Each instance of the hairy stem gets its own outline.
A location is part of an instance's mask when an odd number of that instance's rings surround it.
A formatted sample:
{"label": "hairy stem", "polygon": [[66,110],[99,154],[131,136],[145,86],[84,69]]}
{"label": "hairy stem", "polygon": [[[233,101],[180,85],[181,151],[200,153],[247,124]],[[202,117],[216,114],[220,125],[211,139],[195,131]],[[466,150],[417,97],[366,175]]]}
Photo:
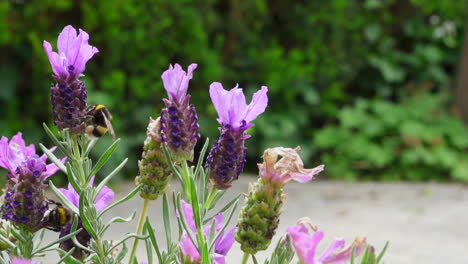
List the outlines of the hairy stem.
{"label": "hairy stem", "polygon": [[241,263],[242,264],[246,264],[248,261],[250,254],[246,253],[245,252]]}

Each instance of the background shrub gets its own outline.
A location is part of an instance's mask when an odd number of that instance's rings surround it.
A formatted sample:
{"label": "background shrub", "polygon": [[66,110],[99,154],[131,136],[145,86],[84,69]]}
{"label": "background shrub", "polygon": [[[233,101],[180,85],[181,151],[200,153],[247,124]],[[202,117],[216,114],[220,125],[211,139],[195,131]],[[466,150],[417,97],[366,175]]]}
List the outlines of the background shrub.
{"label": "background shrub", "polygon": [[[50,122],[49,87],[51,71],[42,48],[42,39],[53,40],[64,25],[71,24],[85,29],[91,34],[91,43],[101,51],[90,63],[85,73],[90,103],[104,103],[113,111],[116,134],[124,139],[118,155],[130,155],[126,176],[133,178],[144,138],[148,116],[157,116],[162,106],[161,98],[165,96],[160,76],[170,63],[179,63],[185,66],[193,62],[199,63],[191,88],[192,98],[198,109],[203,135],[215,139],[218,135],[214,109],[209,102],[208,85],[213,81],[220,81],[227,87],[233,87],[237,83],[251,94],[263,84],[270,86],[270,106],[252,130],[255,139],[249,141],[249,165],[252,170],[265,147],[302,145],[305,161],[316,164],[320,158],[314,144],[317,140],[316,131],[324,125],[337,122],[342,126],[343,114],[363,103],[388,105],[398,109],[407,107],[399,105],[406,91],[428,86],[431,93],[441,93],[447,87],[454,75],[462,39],[467,0],[363,0],[298,1],[264,0],[242,1],[202,0],[128,0],[124,1],[104,0],[59,1],[41,0],[10,0],[0,2],[0,45],[2,52],[0,60],[0,102],[3,110],[0,125],[1,135],[10,136],[21,129],[29,142],[46,141],[41,126],[41,122]],[[420,179],[441,176],[433,172]],[[337,149],[326,153],[327,161]],[[355,104],[355,98],[368,98]],[[355,107],[342,109],[350,104]],[[101,142],[102,148],[109,142]],[[436,107],[447,107],[446,103]],[[384,144],[393,144],[391,140]]]}

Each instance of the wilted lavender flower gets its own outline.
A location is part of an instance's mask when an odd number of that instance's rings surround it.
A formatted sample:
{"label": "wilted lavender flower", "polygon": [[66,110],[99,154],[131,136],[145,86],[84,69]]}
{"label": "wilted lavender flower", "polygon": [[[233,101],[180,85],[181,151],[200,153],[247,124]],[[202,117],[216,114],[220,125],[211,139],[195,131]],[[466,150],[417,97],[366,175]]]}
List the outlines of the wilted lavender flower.
{"label": "wilted lavender flower", "polygon": [[[287,229],[287,232],[296,250],[297,255],[301,261],[300,263],[309,264],[331,264],[348,263],[350,259],[353,248],[355,248],[355,256],[358,256],[366,246],[366,238],[356,238],[353,244],[346,249],[340,252],[335,251],[345,248],[345,242],[343,238],[335,238],[335,241],[327,248],[323,252],[320,256],[316,257],[316,250],[318,245],[323,238],[324,234],[321,230],[310,235],[306,226],[304,223],[299,223],[298,225],[292,226]],[[310,225],[312,230],[317,231],[314,226]]]}
{"label": "wilted lavender flower", "polygon": [[[221,234],[219,238],[216,240],[214,248],[214,260],[216,264],[225,264],[225,257],[231,248],[234,242],[234,233],[237,228],[233,228],[226,234]],[[186,232],[184,230],[181,240],[179,244],[181,251],[184,257],[184,263],[201,263],[201,257],[197,249]],[[188,225],[194,234],[197,232],[194,217],[193,210],[191,205],[182,200],[182,208]],[[216,232],[220,231],[222,227],[222,221],[223,215],[220,213],[214,217],[216,228]],[[211,227],[211,223],[205,227],[204,232],[205,235],[209,235]]]}
{"label": "wilted lavender flower", "polygon": [[[246,198],[246,202],[240,213],[237,226],[239,228],[235,235],[237,240],[241,245],[242,250],[250,254],[254,254],[260,250],[264,250],[269,246],[279,224],[279,218],[283,210],[283,204],[286,197],[283,192],[284,185],[292,179],[304,183],[310,181],[314,175],[322,171],[325,166],[321,165],[312,169],[305,169],[299,154],[300,146],[295,149],[278,147],[265,150],[263,157],[264,161],[262,164],[258,164],[260,179],[253,185],[249,186],[249,193]],[[279,156],[283,157],[278,160]]]}
{"label": "wilted lavender flower", "polygon": [[[108,186],[104,186],[102,190],[98,194],[94,203],[97,210],[100,211],[107,207],[112,199],[114,198],[114,193]],[[78,259],[82,259],[87,256],[87,253],[78,248],[71,239],[61,242],[60,244],[60,248],[65,251],[68,251],[76,247],[76,249],[72,255]],[[79,201],[80,197],[71,184],[68,184],[68,189],[61,188],[59,189],[70,202],[79,208]],[[75,236],[81,245],[88,246],[91,240],[91,236],[83,227],[82,223],[79,217],[77,229],[82,228],[84,229]],[[60,238],[69,234],[70,234],[71,230],[72,224],[66,224],[60,232]],[[94,181],[94,175],[88,184],[92,185]]]}
{"label": "wilted lavender flower", "polygon": [[79,34],[77,35],[76,29],[69,25],[62,30],[57,40],[58,53],[53,51],[51,44],[44,40],[43,46],[53,70],[57,83],[51,86],[51,101],[53,109],[54,122],[59,130],[69,128],[72,133],[84,133],[88,117],[85,110],[86,106],[87,94],[85,84],[79,79],[83,74],[87,61],[92,58],[94,54],[99,53],[98,49],[88,44],[89,34],[79,28]]}
{"label": "wilted lavender flower", "polygon": [[6,137],[2,137],[0,141],[0,166],[8,169],[7,178],[7,182],[5,190],[4,203],[1,208],[2,218],[10,221],[17,226],[25,228],[33,232],[41,228],[41,221],[48,207],[46,201],[43,191],[45,186],[44,181],[59,169],[55,164],[46,164],[47,157],[44,155],[40,157],[36,155],[34,145],[26,146],[21,133],[17,133],[10,141]]}
{"label": "wilted lavender flower", "polygon": [[211,183],[218,189],[226,189],[231,187],[233,181],[237,180],[244,167],[246,153],[245,140],[250,136],[246,134],[246,130],[254,125],[251,122],[264,112],[268,102],[267,93],[268,89],[265,85],[253,95],[252,102],[247,106],[245,96],[241,88],[235,87],[229,91],[225,90],[220,83],[215,82],[210,85],[210,96],[219,117],[217,120],[222,127],[220,128],[221,136],[214,144],[207,158],[205,167],[211,169],[210,176]]}
{"label": "wilted lavender flower", "polygon": [[162,141],[165,142],[175,161],[191,160],[193,157],[193,150],[198,139],[200,137],[198,129],[198,117],[194,106],[189,103],[190,96],[187,92],[189,82],[192,78],[192,74],[198,64],[191,64],[188,68],[187,74],[178,63],[174,66],[170,65],[169,69],[164,72],[162,76],[164,87],[168,93],[169,99],[162,99],[167,107],[162,109],[160,123],[161,121],[161,133]]}
{"label": "wilted lavender flower", "polygon": [[278,187],[282,187],[292,179],[301,183],[305,183],[312,180],[313,176],[324,170],[324,164],[311,169],[305,169],[302,161],[298,153],[301,149],[299,146],[294,149],[281,147],[271,148],[264,151],[263,157],[264,161],[262,164],[258,164],[260,177],[267,182],[274,185],[278,185]]}

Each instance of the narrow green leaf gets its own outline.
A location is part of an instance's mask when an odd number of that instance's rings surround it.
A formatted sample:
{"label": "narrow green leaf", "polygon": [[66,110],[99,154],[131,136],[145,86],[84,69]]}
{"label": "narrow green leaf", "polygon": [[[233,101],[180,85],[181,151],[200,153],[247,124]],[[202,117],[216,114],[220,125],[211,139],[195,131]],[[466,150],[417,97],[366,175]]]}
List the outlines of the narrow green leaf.
{"label": "narrow green leaf", "polygon": [[54,193],[65,206],[71,210],[76,214],[79,214],[79,212],[78,208],[65,197],[61,191],[56,188],[52,181],[49,181],[49,186]]}
{"label": "narrow green leaf", "polygon": [[214,239],[212,241],[209,250],[211,251],[214,246],[216,241],[225,230],[227,226],[231,220],[238,205],[238,199],[231,210],[231,211],[228,218],[224,224],[222,228],[218,233]]}
{"label": "narrow green leaf", "polygon": [[172,242],[171,220],[170,215],[169,209],[169,205],[166,194],[164,194],[163,197],[163,218],[165,230],[166,237],[167,249],[169,250],[170,243]]}
{"label": "narrow green leaf", "polygon": [[256,255],[251,255],[252,257],[252,261],[253,259],[254,264],[258,264],[258,262],[255,256]]}
{"label": "narrow green leaf", "polygon": [[111,156],[120,142],[120,139],[117,139],[117,140],[113,142],[109,148],[103,153],[87,177],[89,179],[98,172]]}
{"label": "narrow green leaf", "polygon": [[139,235],[135,233],[128,233],[119,241],[114,244],[106,253],[107,254],[109,254],[113,252],[114,250],[115,249],[122,244],[127,240],[133,238],[139,239],[141,240],[145,240],[150,236],[146,235]]}
{"label": "narrow green leaf", "polygon": [[[151,239],[146,239],[145,241],[145,245],[147,253],[147,258],[148,264],[152,264],[153,262],[153,255],[151,243]],[[145,236],[148,232],[145,228],[144,231]]]}
{"label": "narrow green leaf", "polygon": [[202,165],[205,155],[207,149],[209,144],[209,139],[208,137],[205,141],[205,142],[200,153],[197,164],[196,169],[194,174],[196,179],[198,179],[200,171],[203,170],[203,165]]}
{"label": "narrow green leaf", "polygon": [[107,229],[114,223],[117,223],[130,222],[135,218],[136,214],[136,210],[134,210],[132,214],[128,217],[127,218],[119,217],[114,217],[106,223],[104,227],[99,233],[99,235],[102,237]]}
{"label": "narrow green leaf", "polygon": [[[95,191],[95,195],[97,196],[102,189],[110,180],[113,176],[114,176],[124,167],[128,160],[128,158],[125,158],[109,175],[102,180],[96,188]],[[94,199],[97,197],[93,197]]]}
{"label": "narrow green leaf", "polygon": [[377,263],[379,263],[383,257],[389,245],[389,241],[388,240],[385,244],[384,248],[382,250],[379,254],[377,258]]}
{"label": "narrow green leaf", "polygon": [[69,256],[71,256],[75,250],[75,248],[73,248],[65,254],[59,261],[59,262],[56,263],[59,264],[65,261],[66,259],[67,261],[64,263],[69,263],[68,261]]}
{"label": "narrow green leaf", "polygon": [[159,247],[154,233],[154,230],[151,225],[149,221],[149,219],[147,216],[144,226],[145,228],[148,233],[149,237],[156,252],[158,258],[158,262],[160,263],[164,263],[163,262]]}
{"label": "narrow green leaf", "polygon": [[59,148],[63,153],[64,155],[68,157],[72,157],[73,156],[71,152],[66,148],[64,146],[65,144],[59,141],[52,131],[49,128],[46,124],[47,123],[43,123],[43,127],[46,133],[51,140],[53,144]]}
{"label": "narrow green leaf", "polygon": [[7,238],[0,234],[0,240],[4,241],[9,247],[14,248],[15,248],[15,244],[13,243]]}
{"label": "narrow green leaf", "polygon": [[66,172],[66,168],[64,164],[48,149],[41,143],[39,143],[39,145],[41,149],[46,155],[62,172]]}
{"label": "narrow green leaf", "polygon": [[82,194],[86,194],[85,190],[87,189],[83,190],[79,200],[79,214],[81,218],[83,226],[86,230],[90,234],[92,238],[96,240],[99,239],[99,238],[92,225],[88,218],[88,216],[85,211],[86,206],[85,203],[86,197],[88,195],[84,195]]}
{"label": "narrow green leaf", "polygon": [[93,139],[93,141],[92,139],[86,147],[86,150],[84,156],[87,157],[92,149],[95,145],[97,143],[97,139]]}
{"label": "narrow green leaf", "polygon": [[217,215],[220,213],[223,213],[229,209],[232,205],[238,201],[241,195],[242,194],[239,194],[233,199],[229,202],[221,209],[215,214],[211,217],[205,220],[204,223],[205,224],[212,219]]}
{"label": "narrow green leaf", "polygon": [[67,177],[69,182],[78,194],[80,194],[81,193],[82,189],[80,186],[76,181],[76,176],[73,171],[71,167],[71,165],[69,161],[66,165],[66,169]]}
{"label": "narrow green leaf", "polygon": [[115,261],[116,264],[121,263],[127,254],[128,252],[128,248],[125,243],[124,243],[121,250],[120,250],[118,255],[116,256]]}
{"label": "narrow green leaf", "polygon": [[45,251],[51,247],[64,241],[69,239],[73,237],[80,232],[81,232],[82,229],[79,229],[74,232],[71,232],[71,233],[67,235],[62,237],[55,241],[50,243],[43,247],[34,251],[33,251],[32,255],[35,255],[44,251]]}
{"label": "narrow green leaf", "polygon": [[135,196],[139,191],[141,187],[142,186],[137,186],[128,194],[124,197],[118,201],[110,205],[104,209],[98,214],[98,218],[100,218],[105,213],[114,207],[119,205],[127,201]]}
{"label": "narrow green leaf", "polygon": [[193,236],[192,231],[189,227],[186,221],[186,217],[182,208],[180,195],[179,197],[178,195],[176,204],[177,206],[177,210],[179,213],[178,221],[181,223],[193,244],[196,246],[200,253],[200,245],[196,242],[198,242]]}

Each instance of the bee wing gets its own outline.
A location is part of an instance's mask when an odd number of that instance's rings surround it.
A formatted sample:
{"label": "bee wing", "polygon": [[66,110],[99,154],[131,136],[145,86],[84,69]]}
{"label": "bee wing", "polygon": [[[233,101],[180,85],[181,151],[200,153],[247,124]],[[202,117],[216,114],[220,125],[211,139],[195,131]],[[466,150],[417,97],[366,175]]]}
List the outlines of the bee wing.
{"label": "bee wing", "polygon": [[115,132],[109,119],[113,119],[112,118],[112,117],[110,113],[108,111],[109,118],[104,113],[102,114],[104,119],[109,133],[112,135],[114,141],[115,139],[116,141],[116,137]]}

